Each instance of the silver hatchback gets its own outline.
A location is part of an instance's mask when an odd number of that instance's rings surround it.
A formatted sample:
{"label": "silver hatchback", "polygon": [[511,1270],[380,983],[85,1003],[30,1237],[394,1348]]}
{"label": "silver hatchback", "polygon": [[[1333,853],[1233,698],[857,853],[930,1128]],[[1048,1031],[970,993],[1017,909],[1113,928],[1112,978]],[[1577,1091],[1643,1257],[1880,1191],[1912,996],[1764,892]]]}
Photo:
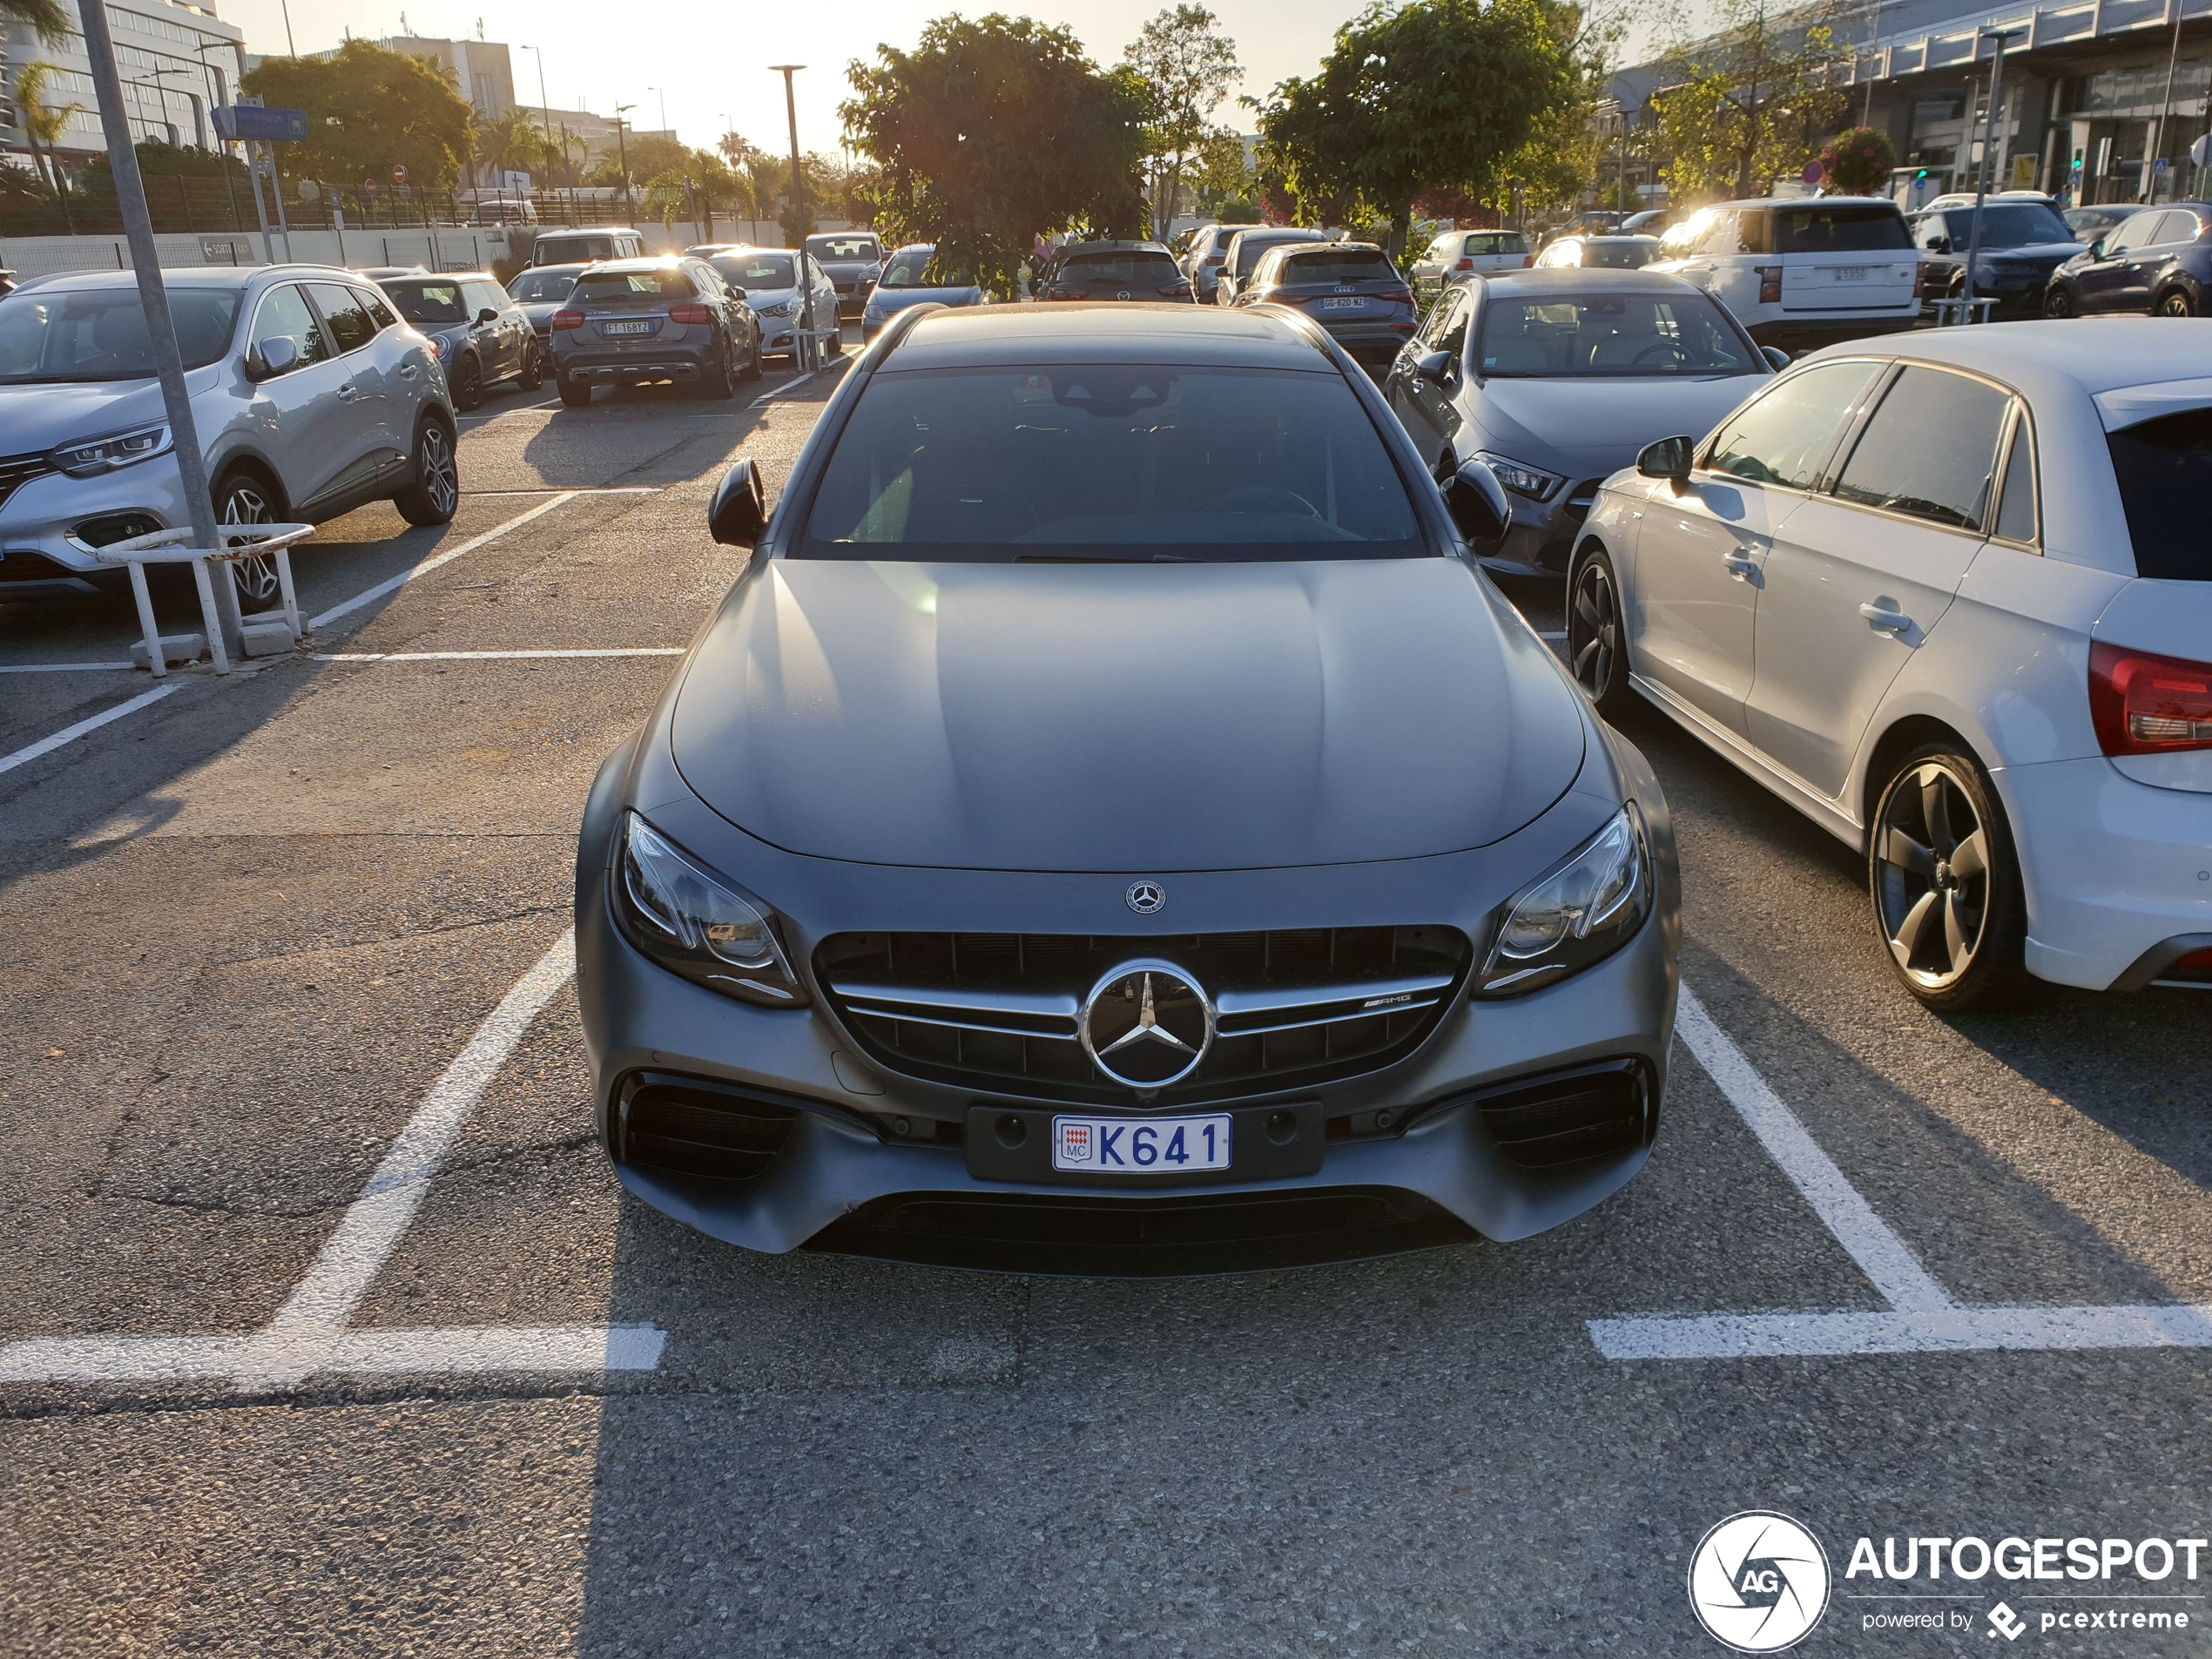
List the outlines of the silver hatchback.
{"label": "silver hatchback", "polygon": [[[217,518],[227,523],[328,519],[372,500],[391,498],[414,524],[445,523],[459,501],[455,421],[443,371],[429,342],[401,319],[374,285],[347,272],[316,265],[174,271],[165,275]],[[138,291],[127,273],[86,273],[32,280],[0,301],[0,582],[109,588],[118,578],[96,556],[99,547],[190,521]],[[274,571],[248,562],[234,566],[246,606],[263,609],[278,597]]]}

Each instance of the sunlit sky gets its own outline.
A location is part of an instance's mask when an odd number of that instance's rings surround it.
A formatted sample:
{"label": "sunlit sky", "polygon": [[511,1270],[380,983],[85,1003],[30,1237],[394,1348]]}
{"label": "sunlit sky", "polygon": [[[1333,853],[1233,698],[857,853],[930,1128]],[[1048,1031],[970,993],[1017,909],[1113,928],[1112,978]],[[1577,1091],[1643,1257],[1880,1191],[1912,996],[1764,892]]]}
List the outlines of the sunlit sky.
{"label": "sunlit sky", "polygon": [[[708,145],[730,125],[772,152],[788,148],[781,78],[769,65],[799,61],[797,111],[802,148],[834,153],[840,132],[835,105],[850,93],[846,67],[885,43],[911,49],[926,21],[954,8],[922,0],[808,0],[739,7],[712,0],[631,7],[592,0],[288,0],[296,48],[303,53],[337,45],[346,31],[375,39],[407,30],[420,37],[475,38],[479,19],[488,39],[543,48],[545,95],[556,110],[586,106],[604,115],[627,103],[639,128],[658,128],[664,96],[668,122],[688,144]],[[1359,0],[1211,0],[1224,30],[1236,40],[1245,73],[1241,91],[1262,96],[1278,80],[1311,72]],[[1069,26],[1100,64],[1114,63],[1164,0],[1048,0],[1037,4],[1001,3],[997,9]],[[246,30],[249,51],[272,55],[287,51],[281,0],[211,0],[217,12]],[[540,97],[536,55],[512,52],[518,99],[535,105]],[[1228,102],[1215,118],[1249,132],[1251,117]],[[994,9],[989,3],[960,8],[971,18]]]}

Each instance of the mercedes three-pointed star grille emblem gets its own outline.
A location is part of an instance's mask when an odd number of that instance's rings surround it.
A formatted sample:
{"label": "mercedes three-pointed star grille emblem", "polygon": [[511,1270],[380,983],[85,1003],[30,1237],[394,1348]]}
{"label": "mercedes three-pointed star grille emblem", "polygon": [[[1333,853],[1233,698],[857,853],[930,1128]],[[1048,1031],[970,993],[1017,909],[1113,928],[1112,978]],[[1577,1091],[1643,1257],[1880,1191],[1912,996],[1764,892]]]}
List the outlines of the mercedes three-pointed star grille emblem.
{"label": "mercedes three-pointed star grille emblem", "polygon": [[1080,1035],[1084,1049],[1103,1075],[1147,1096],[1186,1077],[1202,1062],[1215,1036],[1215,1015],[1210,1001],[1197,982],[1173,964],[1156,960],[1125,963],[1108,973],[1091,991],[1082,1013]]}

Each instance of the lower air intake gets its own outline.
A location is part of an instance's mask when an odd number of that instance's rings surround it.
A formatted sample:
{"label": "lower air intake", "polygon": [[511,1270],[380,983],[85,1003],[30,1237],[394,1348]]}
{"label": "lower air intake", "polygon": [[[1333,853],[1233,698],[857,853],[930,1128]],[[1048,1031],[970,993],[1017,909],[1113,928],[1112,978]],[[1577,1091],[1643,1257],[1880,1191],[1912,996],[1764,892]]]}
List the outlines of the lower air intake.
{"label": "lower air intake", "polygon": [[1640,1062],[1626,1060],[1534,1080],[1481,1096],[1474,1104],[1480,1121],[1508,1162],[1525,1169],[1548,1170],[1628,1152],[1646,1143],[1650,1128],[1650,1091],[1645,1069]]}
{"label": "lower air intake", "polygon": [[727,1085],[644,1072],[624,1080],[617,1099],[614,1138],[618,1159],[628,1165],[672,1174],[739,1180],[759,1177],[772,1166],[797,1123],[798,1109]]}

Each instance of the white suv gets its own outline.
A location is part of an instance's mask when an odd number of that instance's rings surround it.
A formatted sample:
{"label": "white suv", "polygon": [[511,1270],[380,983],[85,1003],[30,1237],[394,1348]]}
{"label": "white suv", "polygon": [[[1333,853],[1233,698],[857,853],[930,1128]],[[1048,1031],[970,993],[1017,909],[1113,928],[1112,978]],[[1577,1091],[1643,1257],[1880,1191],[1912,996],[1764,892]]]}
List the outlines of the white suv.
{"label": "white suv", "polygon": [[[218,521],[230,523],[328,519],[372,500],[391,498],[415,525],[448,523],[459,501],[455,421],[444,374],[430,342],[397,316],[374,284],[336,268],[292,264],[256,269],[207,268],[164,273]],[[41,583],[105,589],[121,579],[95,552],[112,543],[190,523],[138,290],[127,272],[34,278],[0,301],[0,584]],[[260,560],[233,564],[246,609],[264,609],[278,599],[276,573]]]}
{"label": "white suv", "polygon": [[1732,201],[1703,208],[1662,236],[1659,259],[1646,268],[1680,277],[1714,295],[1743,322],[1757,342],[1793,351],[1914,327],[1919,316],[1919,257],[1900,209],[1886,199],[1797,198]]}

